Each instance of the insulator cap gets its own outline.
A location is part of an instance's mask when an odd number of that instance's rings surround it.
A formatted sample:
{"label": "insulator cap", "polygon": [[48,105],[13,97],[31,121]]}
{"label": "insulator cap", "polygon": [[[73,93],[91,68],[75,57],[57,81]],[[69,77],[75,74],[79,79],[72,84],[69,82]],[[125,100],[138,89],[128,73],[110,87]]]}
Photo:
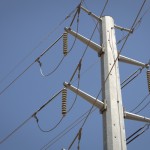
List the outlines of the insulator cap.
{"label": "insulator cap", "polygon": [[67,105],[66,107],[67,103],[67,89],[65,87],[62,91],[62,115],[66,115],[67,111]]}
{"label": "insulator cap", "polygon": [[63,52],[64,56],[66,56],[68,52],[68,34],[69,33],[65,32],[63,34]]}
{"label": "insulator cap", "polygon": [[147,76],[148,88],[148,89],[150,93],[150,70],[147,70]]}

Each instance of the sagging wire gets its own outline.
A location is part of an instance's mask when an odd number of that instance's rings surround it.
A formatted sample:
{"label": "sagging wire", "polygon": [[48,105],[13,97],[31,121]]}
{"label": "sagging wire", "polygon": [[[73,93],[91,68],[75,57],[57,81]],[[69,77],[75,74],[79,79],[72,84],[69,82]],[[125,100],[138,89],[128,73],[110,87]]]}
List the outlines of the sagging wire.
{"label": "sagging wire", "polygon": [[22,127],[32,118],[35,118],[36,114],[38,113],[44,108],[51,102],[61,93],[63,89],[58,92],[51,98],[43,105],[29,117],[24,121],[10,133],[4,138],[0,141],[0,145],[1,144],[3,143],[7,140],[13,135]]}
{"label": "sagging wire", "polygon": [[147,124],[146,124],[142,127],[140,128],[136,131],[130,136],[126,139],[126,143],[127,145],[133,141],[141,135],[146,131],[149,129],[150,125],[150,123],[149,123]]}
{"label": "sagging wire", "polygon": [[55,68],[50,72],[46,74],[43,72],[42,68],[42,64],[40,60],[38,59],[37,61],[39,65],[40,69],[40,72],[43,77],[51,76],[60,66],[62,63],[65,57],[64,55],[62,58]]}
{"label": "sagging wire", "polygon": [[[68,53],[70,53],[74,46],[76,41],[76,36],[75,39],[69,51],[68,50],[68,36],[67,32],[64,32],[63,35],[63,53],[64,55],[56,67],[50,72],[46,74],[43,72],[42,68],[42,64],[39,57],[39,59],[37,59],[37,63],[38,62],[40,68],[40,72],[43,77],[46,77],[51,75],[59,68],[63,61],[65,57]],[[74,21],[76,17],[77,14],[77,33],[78,31],[79,21],[80,7],[81,4],[80,3],[77,7],[76,13],[75,14],[70,24],[70,29],[71,27],[72,26]]]}
{"label": "sagging wire", "polygon": [[[87,111],[78,118],[67,127],[61,132],[57,135],[55,137],[42,147],[41,146],[40,150],[46,150],[51,147],[51,146],[57,142],[62,138],[69,132],[84,120],[86,116],[85,116],[89,111],[90,110]],[[92,111],[91,113],[92,113],[98,108],[96,108],[93,110]]]}
{"label": "sagging wire", "polygon": [[[66,115],[66,114],[70,112],[75,104],[75,103],[77,99],[77,95],[76,93],[75,99],[68,111],[67,110],[67,90],[68,89],[64,88],[62,90],[62,117],[56,125],[50,129],[46,130],[42,129],[42,128],[39,123],[39,120],[36,114],[34,114],[34,117],[37,123],[39,129],[43,132],[50,132],[56,128],[62,121]],[[81,63],[80,65],[79,63],[78,74],[78,87],[79,89],[80,77]]]}
{"label": "sagging wire", "polygon": [[39,120],[36,114],[35,113],[33,117],[35,118],[35,119],[37,123],[39,130],[43,132],[50,132],[57,128],[60,123],[61,123],[64,118],[64,116],[62,116],[60,120],[59,120],[57,124],[56,122],[56,126],[55,124],[52,128],[46,130],[41,127],[39,123]]}
{"label": "sagging wire", "polygon": [[34,51],[35,50],[44,42],[47,38],[61,26],[67,19],[71,17],[71,16],[75,11],[77,9],[75,9],[69,13],[70,14],[66,16],[53,30],[48,33],[49,34],[45,36],[47,37],[45,37],[37,44],[38,45],[34,47],[24,58],[20,61],[9,71],[7,75],[0,80],[0,84],[1,83],[12,73],[27,59]]}
{"label": "sagging wire", "polygon": [[139,75],[143,72],[141,71],[145,68],[140,68],[138,69],[133,73],[125,80],[121,83],[121,89],[122,89],[132,81],[137,77],[139,76],[137,75]]}
{"label": "sagging wire", "polygon": [[44,51],[40,56],[35,59],[35,61],[34,61],[21,73],[11,82],[0,92],[0,96],[1,95],[14,83],[28,70],[32,65],[36,62],[44,55],[58,42],[62,37],[64,35],[61,35],[57,40]]}

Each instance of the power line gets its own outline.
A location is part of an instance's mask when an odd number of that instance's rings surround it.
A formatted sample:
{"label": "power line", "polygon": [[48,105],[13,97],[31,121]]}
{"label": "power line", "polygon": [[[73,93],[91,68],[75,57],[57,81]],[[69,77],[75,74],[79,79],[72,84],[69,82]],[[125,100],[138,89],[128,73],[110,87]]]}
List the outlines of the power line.
{"label": "power line", "polygon": [[[81,127],[82,128],[85,124],[85,123],[91,112],[94,106],[95,105],[93,105],[87,115]],[[128,36],[127,36],[125,41],[120,51],[121,52],[129,36],[129,33]],[[106,84],[106,80],[107,82],[108,77],[110,74],[112,70],[111,68],[111,70],[106,79],[105,82]],[[140,13],[140,12],[142,9],[143,5],[144,6],[143,4],[140,10],[138,14],[141,14]],[[103,90],[101,89],[98,95],[98,97],[101,92]],[[113,68],[116,62],[115,61],[113,66],[112,69]],[[84,55],[86,53],[83,53],[83,57]],[[137,14],[137,19],[138,17],[138,16]],[[79,60],[82,61],[82,59]],[[135,21],[136,23],[136,18]],[[133,25],[134,27],[134,22]],[[132,27],[131,28],[132,30]],[[85,50],[85,52],[86,52],[86,51]],[[118,59],[118,58],[117,57],[117,59]],[[77,67],[78,67],[78,66],[77,65]]]}
{"label": "power line", "polygon": [[[115,65],[117,60],[118,60],[119,56],[119,55],[122,51],[128,38],[131,33],[129,31],[128,35],[127,35],[125,40],[120,50],[120,52],[119,52],[117,57],[115,61],[114,59],[114,63],[111,69],[110,70],[110,71],[107,76],[104,82],[104,84],[105,84],[111,72]],[[95,101],[87,115],[81,127],[82,129],[85,124],[88,118],[89,117],[92,110],[94,106],[94,105],[96,102],[99,96],[102,91],[102,87],[100,91],[98,94],[98,96],[97,96]],[[143,8],[146,1],[147,0],[145,0],[142,5],[133,23],[131,27],[131,31],[132,31],[135,24]],[[103,13],[105,9],[108,2],[107,0],[104,7],[104,8],[102,12]],[[84,56],[86,52],[86,50],[85,50],[82,57],[84,57]],[[94,31],[96,29],[95,27]],[[93,35],[92,33],[92,35],[91,38]],[[81,58],[80,60],[82,60]],[[88,48],[88,45],[87,46]]]}
{"label": "power line", "polygon": [[[89,110],[88,113],[85,118],[80,128],[81,130],[83,128],[87,120],[91,113],[93,108],[94,108],[95,103],[96,103],[98,98],[100,94],[100,91],[97,96],[95,101],[92,106]],[[82,61],[82,60],[86,52],[89,45],[89,43],[88,43],[82,56],[80,60],[81,63]],[[108,3],[108,0],[107,0],[102,11],[100,15],[100,19],[104,11],[105,10]],[[91,36],[89,42],[91,40],[94,34],[96,29],[99,22],[97,22],[96,27],[95,27],[93,32]],[[72,144],[73,144],[75,139],[77,138],[75,136],[75,138],[70,146],[72,146]],[[80,142],[79,140],[79,142],[78,145]],[[78,147],[79,149],[79,144]]]}
{"label": "power line", "polygon": [[52,71],[46,74],[43,72],[42,68],[42,64],[40,60],[37,60],[38,63],[40,67],[40,72],[43,77],[46,77],[51,75],[59,68],[63,61],[65,57],[64,55],[60,61]]}
{"label": "power line", "polygon": [[7,140],[14,134],[22,127],[33,117],[35,118],[36,114],[38,113],[46,106],[51,102],[61,93],[63,89],[62,89],[58,92],[50,99],[36,111],[29,117],[24,121],[17,127],[9,134],[4,138],[0,141],[0,145],[1,144],[3,143]]}
{"label": "power line", "polygon": [[[63,61],[65,57],[64,55],[56,67],[50,72],[46,74],[44,74],[42,68],[42,64],[40,60],[38,58],[37,62],[39,63],[40,68],[40,72],[42,76],[46,77],[51,75],[59,68]],[[79,23],[79,19],[80,9],[80,5],[81,5],[80,3],[77,7],[77,9],[73,18],[71,22],[70,27],[72,26],[74,21],[77,15],[77,32],[78,34]],[[67,52],[70,53],[71,52],[74,46],[76,41],[76,36],[75,39],[69,51]]]}
{"label": "power line", "polygon": [[[138,105],[129,112],[133,112],[137,109],[139,109],[137,108],[141,106],[139,105],[143,105],[142,104],[150,95],[150,93],[149,93],[145,96],[144,97]],[[143,110],[146,106],[147,104],[139,111],[139,112]],[[137,111],[136,113],[138,113]]]}
{"label": "power line", "polygon": [[[146,103],[139,111],[138,111],[134,113],[137,114],[145,109],[150,103],[150,101]],[[149,97],[150,96],[150,92],[145,98],[144,100],[143,98],[143,101]]]}
{"label": "power line", "polygon": [[37,46],[34,47],[26,56],[13,67],[5,76],[6,77],[4,77],[0,80],[0,84],[1,83],[11,74],[26,60],[40,45],[44,42],[45,42],[46,39],[60,27],[67,19],[69,19],[76,9],[75,9],[69,13],[70,14],[66,16],[55,28],[46,35],[47,36],[43,38],[37,45]]}
{"label": "power line", "polygon": [[132,81],[137,77],[139,76],[137,75],[139,75],[143,72],[141,71],[145,68],[140,68],[138,69],[133,73],[124,81],[121,83],[121,89],[122,89]]}
{"label": "power line", "polygon": [[[87,111],[78,118],[72,123],[61,132],[55,136],[55,137],[42,147],[41,146],[40,150],[46,149],[45,150],[49,148],[54,144],[60,140],[62,138],[69,132],[74,128],[85,119],[85,115],[89,112],[89,110]],[[93,110],[92,111],[91,113],[92,113],[98,108],[96,108]]]}
{"label": "power line", "polygon": [[[28,118],[16,128],[14,129],[16,130],[14,130],[7,136],[2,140],[1,139],[0,144],[2,144],[4,142],[16,132],[28,122],[31,118],[35,118],[36,119],[35,117],[38,112],[39,112],[47,105],[56,97],[58,96],[56,95],[59,95],[62,91],[61,89],[59,92],[48,101],[43,105],[41,106],[43,107],[39,107],[41,108],[36,111]],[[74,105],[77,98],[77,96],[76,96],[74,101],[72,105],[69,109],[67,113],[69,113],[73,107],[73,105]],[[95,63],[98,63],[96,62],[93,64],[84,71],[87,72],[90,68],[94,66]],[[78,82],[78,88],[79,86],[79,81]],[[78,76],[79,77],[80,76],[80,72]],[[60,122],[59,120],[58,124]],[[56,125],[58,126],[57,123]],[[79,80],[79,78],[77,79]]]}
{"label": "power line", "polygon": [[50,132],[57,128],[59,126],[57,125],[61,125],[60,124],[64,118],[64,116],[61,117],[61,118],[55,126],[51,128],[46,130],[41,127],[39,123],[39,120],[35,114],[34,117],[37,123],[38,127],[40,130],[40,131],[45,132]]}
{"label": "power line", "polygon": [[51,45],[38,57],[37,56],[37,60],[36,58],[34,62],[33,62],[21,73],[11,82],[0,92],[0,96],[1,95],[14,83],[28,70],[32,65],[36,62],[44,55],[58,42],[62,37],[64,35],[62,35]]}
{"label": "power line", "polygon": [[[140,128],[136,131],[130,136],[126,139],[128,145],[130,143],[140,136],[146,131],[149,129],[150,124],[145,124],[144,126]],[[137,135],[137,133],[138,133],[138,134]]]}

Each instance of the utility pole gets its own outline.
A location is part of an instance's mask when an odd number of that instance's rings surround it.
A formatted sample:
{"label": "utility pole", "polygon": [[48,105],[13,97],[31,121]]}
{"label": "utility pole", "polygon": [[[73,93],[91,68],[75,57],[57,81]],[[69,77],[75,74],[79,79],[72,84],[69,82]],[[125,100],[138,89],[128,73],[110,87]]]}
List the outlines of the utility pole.
{"label": "utility pole", "polygon": [[126,63],[147,68],[149,65],[126,57],[124,56],[118,55],[117,46],[116,48],[115,28],[116,28],[127,31],[127,32],[131,32],[131,31],[125,28],[121,28],[121,27],[114,24],[114,22],[113,18],[109,16],[105,16],[101,18],[97,17],[97,16],[81,6],[82,7],[80,8],[93,17],[98,20],[101,26],[101,44],[99,45],[79,34],[70,29],[66,28],[65,27],[66,32],[67,32],[74,36],[81,41],[97,52],[101,58],[100,57],[101,61],[102,91],[102,101],[99,100],[67,83],[66,82],[64,83],[65,87],[69,89],[83,98],[96,107],[100,109],[103,119],[103,144],[104,150],[125,150],[127,149],[125,131],[124,118],[139,121],[145,122],[149,122],[150,124],[150,118],[147,118],[142,116],[127,112],[123,110],[122,97],[121,93],[120,80],[119,73],[118,60]]}
{"label": "utility pole", "polygon": [[102,17],[102,32],[101,30],[102,36],[102,46],[104,53],[101,57],[101,63],[102,89],[102,96],[103,102],[107,104],[107,109],[103,113],[103,123],[104,145],[104,150],[126,150],[126,139],[125,135],[124,118],[122,102],[122,101],[119,72],[118,63],[118,58],[117,60],[118,55],[116,45],[114,21],[110,16],[104,16],[106,17]]}

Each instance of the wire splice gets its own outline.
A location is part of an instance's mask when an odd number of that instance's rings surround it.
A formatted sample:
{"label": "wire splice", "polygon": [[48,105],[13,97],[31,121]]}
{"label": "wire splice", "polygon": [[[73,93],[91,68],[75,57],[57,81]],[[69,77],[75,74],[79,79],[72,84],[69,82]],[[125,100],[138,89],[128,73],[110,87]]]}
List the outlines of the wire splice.
{"label": "wire splice", "polygon": [[66,107],[67,99],[67,89],[65,87],[62,91],[62,115],[65,116],[67,112],[67,105]]}
{"label": "wire splice", "polygon": [[148,88],[150,94],[150,70],[147,70],[147,76]]}
{"label": "wire splice", "polygon": [[63,34],[63,52],[64,56],[66,56],[68,52],[68,34],[69,33],[65,32]]}

